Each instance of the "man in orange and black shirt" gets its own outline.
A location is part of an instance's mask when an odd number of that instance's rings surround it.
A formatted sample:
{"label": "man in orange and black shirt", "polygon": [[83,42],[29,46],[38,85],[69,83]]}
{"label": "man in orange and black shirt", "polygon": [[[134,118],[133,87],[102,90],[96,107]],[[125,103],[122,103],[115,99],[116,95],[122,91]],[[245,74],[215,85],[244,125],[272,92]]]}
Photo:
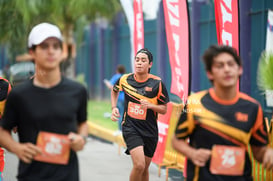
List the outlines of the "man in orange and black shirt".
{"label": "man in orange and black shirt", "polygon": [[[4,110],[6,101],[8,95],[11,90],[11,84],[7,81],[9,80],[3,79],[5,78],[0,77],[0,119],[1,121]],[[4,154],[4,150],[1,146],[0,149],[0,181],[2,180],[5,162]]]}
{"label": "man in orange and black shirt", "polygon": [[[272,169],[273,163],[273,152],[271,148],[267,148],[268,138],[262,110],[261,106],[257,101],[245,94],[238,91],[237,84],[239,77],[242,73],[242,69],[240,57],[237,54],[236,50],[228,46],[211,46],[205,53],[203,57],[207,71],[207,75],[214,86],[208,90],[197,93],[190,96],[178,122],[173,141],[173,147],[188,158],[187,167],[187,180],[205,181],[212,180],[221,180],[252,181],[251,166],[251,162],[247,150],[248,144],[250,144],[255,159],[263,163],[266,168]],[[185,141],[186,137],[190,140],[189,144]]]}
{"label": "man in orange and black shirt", "polygon": [[149,176],[148,169],[155,151],[158,139],[157,115],[166,113],[167,108],[166,104],[168,103],[169,99],[167,91],[163,83],[159,77],[149,74],[151,66],[152,66],[153,58],[152,54],[146,49],[142,49],[137,52],[134,63],[135,69],[134,73],[123,75],[115,84],[111,93],[112,110],[112,114],[111,118],[113,121],[117,121],[119,116],[119,112],[116,106],[118,94],[119,91],[124,91],[125,95],[125,109],[122,124],[122,134],[127,146],[127,153],[130,153],[133,161],[133,168],[130,177],[130,181],[140,180],[145,181],[149,180]]}

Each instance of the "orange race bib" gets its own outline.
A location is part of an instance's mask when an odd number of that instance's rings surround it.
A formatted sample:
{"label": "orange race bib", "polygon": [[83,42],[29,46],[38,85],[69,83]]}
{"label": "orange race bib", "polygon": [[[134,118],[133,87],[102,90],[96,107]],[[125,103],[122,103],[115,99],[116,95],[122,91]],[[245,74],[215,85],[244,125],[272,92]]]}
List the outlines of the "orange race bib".
{"label": "orange race bib", "polygon": [[41,148],[42,152],[43,153],[33,158],[38,161],[51,163],[58,164],[67,164],[68,162],[70,152],[70,148],[68,136],[66,135],[59,134],[46,132],[41,131],[38,135],[37,140],[37,146]]}
{"label": "orange race bib", "polygon": [[130,117],[141,120],[146,120],[147,108],[145,108],[145,109],[141,107],[141,105],[137,103],[129,102],[128,105],[128,110],[127,112]]}
{"label": "orange race bib", "polygon": [[210,170],[212,174],[227,175],[234,176],[238,176],[243,175],[244,168],[245,162],[245,149],[241,147],[231,146],[218,145],[214,145],[212,151],[212,153],[210,165]]}

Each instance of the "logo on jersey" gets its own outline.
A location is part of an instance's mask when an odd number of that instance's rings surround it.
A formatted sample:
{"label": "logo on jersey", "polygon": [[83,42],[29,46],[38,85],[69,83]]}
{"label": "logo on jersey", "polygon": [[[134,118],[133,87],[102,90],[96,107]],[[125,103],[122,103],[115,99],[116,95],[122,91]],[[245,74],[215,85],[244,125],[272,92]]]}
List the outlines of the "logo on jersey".
{"label": "logo on jersey", "polygon": [[142,106],[141,105],[137,103],[129,102],[128,105],[128,110],[127,112],[130,117],[141,120],[146,120],[147,108],[142,108]]}
{"label": "logo on jersey", "polygon": [[147,87],[144,88],[146,92],[151,92],[152,91],[152,87],[145,86]]}
{"label": "logo on jersey", "polygon": [[248,121],[248,114],[243,113],[239,112],[236,112],[235,115],[235,117],[237,121],[246,122]]}

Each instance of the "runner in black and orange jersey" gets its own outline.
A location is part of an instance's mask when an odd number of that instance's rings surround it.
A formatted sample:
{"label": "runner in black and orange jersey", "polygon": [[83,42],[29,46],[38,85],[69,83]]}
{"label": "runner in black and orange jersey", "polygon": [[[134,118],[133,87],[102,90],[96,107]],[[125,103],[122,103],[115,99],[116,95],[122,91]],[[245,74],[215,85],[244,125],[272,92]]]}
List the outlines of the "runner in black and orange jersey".
{"label": "runner in black and orange jersey", "polygon": [[112,114],[111,118],[113,121],[117,121],[119,116],[121,116],[116,106],[118,94],[119,91],[123,90],[125,94],[125,109],[123,117],[122,128],[123,137],[126,143],[127,147],[126,153],[130,153],[133,163],[133,168],[130,175],[130,181],[149,181],[149,174],[148,169],[157,145],[158,137],[157,117],[158,113],[165,114],[167,110],[167,106],[166,105],[169,100],[167,91],[163,83],[160,78],[149,73],[152,65],[153,59],[151,52],[147,49],[141,49],[136,54],[134,63],[135,71],[134,73],[123,75],[115,84],[111,93],[112,110]]}
{"label": "runner in black and orange jersey", "polygon": [[[11,90],[11,85],[8,80],[4,79],[5,78],[0,77],[0,121],[2,118],[2,114],[3,114],[6,101],[8,95]],[[0,148],[0,181],[4,180],[3,179],[3,173],[5,165],[4,150],[1,146]]]}
{"label": "runner in black and orange jersey", "polygon": [[[219,46],[215,45],[210,47],[205,53],[203,57],[208,77],[214,86],[206,91],[202,91],[190,96],[177,125],[173,142],[173,147],[188,158],[187,169],[187,180],[190,181],[226,180],[247,181],[253,180],[251,172],[251,162],[247,150],[248,144],[250,144],[255,159],[263,163],[266,168],[272,169],[273,163],[273,152],[271,148],[267,148],[268,139],[262,109],[259,103],[249,96],[238,91],[237,84],[239,77],[242,73],[242,69],[240,57],[237,54],[236,50],[228,46]],[[190,143],[188,144],[184,139],[189,137]]]}

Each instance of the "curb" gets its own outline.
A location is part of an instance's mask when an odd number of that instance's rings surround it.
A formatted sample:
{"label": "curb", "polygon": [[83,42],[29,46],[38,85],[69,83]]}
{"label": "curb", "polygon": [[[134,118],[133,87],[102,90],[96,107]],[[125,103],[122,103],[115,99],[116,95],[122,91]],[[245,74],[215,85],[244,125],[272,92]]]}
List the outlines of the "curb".
{"label": "curb", "polygon": [[125,143],[121,134],[119,135],[115,135],[115,131],[110,130],[98,125],[93,123],[89,121],[88,122],[88,133],[92,135],[103,139],[110,142],[116,143],[120,146],[124,146],[125,148]]}

